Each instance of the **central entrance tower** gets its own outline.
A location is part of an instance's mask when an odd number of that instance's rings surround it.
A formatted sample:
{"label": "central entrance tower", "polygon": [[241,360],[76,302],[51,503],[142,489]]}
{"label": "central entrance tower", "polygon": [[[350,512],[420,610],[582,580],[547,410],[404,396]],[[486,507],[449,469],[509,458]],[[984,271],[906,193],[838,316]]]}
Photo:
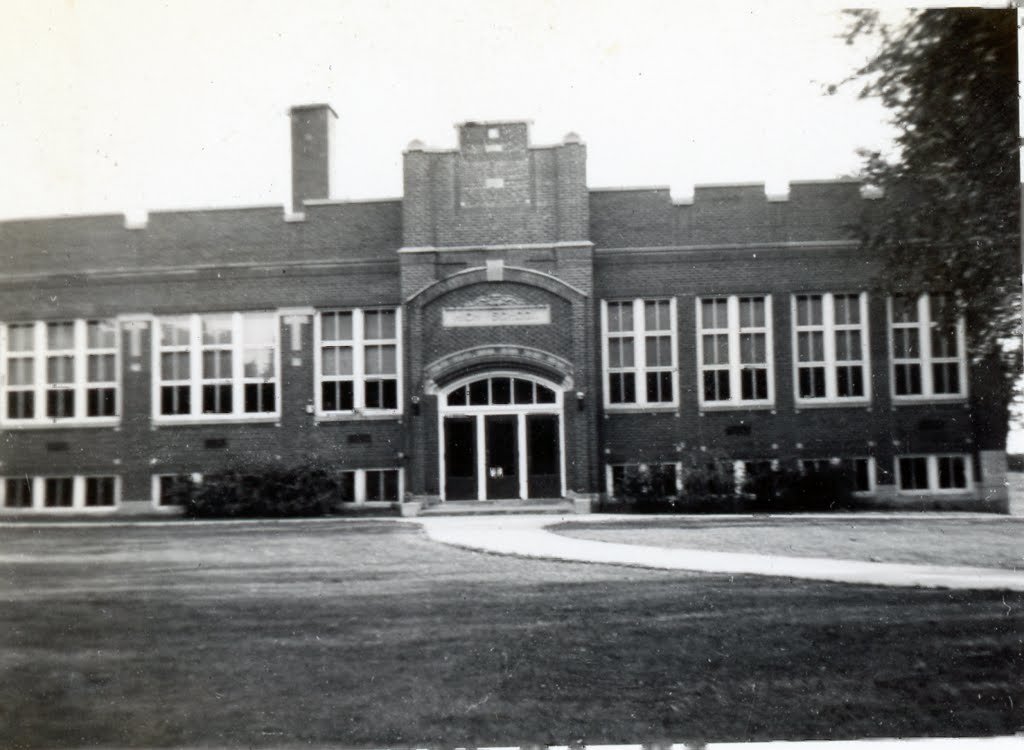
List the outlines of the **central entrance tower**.
{"label": "central entrance tower", "polygon": [[548,498],[598,489],[597,425],[596,306],[593,296],[593,249],[589,238],[589,199],[585,176],[585,146],[572,134],[556,146],[530,146],[526,122],[477,123],[459,125],[459,149],[435,152],[414,141],[404,156],[403,247],[399,252],[403,296],[406,403],[404,453],[408,488],[415,495],[452,500],[476,500]]}

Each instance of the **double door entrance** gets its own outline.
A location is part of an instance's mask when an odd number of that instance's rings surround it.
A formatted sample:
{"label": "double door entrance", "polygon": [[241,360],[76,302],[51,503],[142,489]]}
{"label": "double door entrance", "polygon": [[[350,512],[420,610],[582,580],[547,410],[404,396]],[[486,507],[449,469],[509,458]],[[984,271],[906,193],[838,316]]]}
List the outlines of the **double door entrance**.
{"label": "double door entrance", "polygon": [[[551,388],[517,378],[492,377],[480,380],[442,395],[440,412],[443,495],[445,500],[474,500],[559,497],[564,494],[562,445],[561,398]],[[523,381],[531,386],[529,403]],[[515,402],[516,395],[520,396],[520,404]],[[544,400],[537,403],[537,394]]]}

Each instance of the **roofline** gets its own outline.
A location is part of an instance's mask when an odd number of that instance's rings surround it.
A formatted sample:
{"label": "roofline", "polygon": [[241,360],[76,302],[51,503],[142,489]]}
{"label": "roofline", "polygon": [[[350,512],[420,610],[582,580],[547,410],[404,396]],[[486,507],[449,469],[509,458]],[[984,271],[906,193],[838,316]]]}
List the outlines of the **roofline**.
{"label": "roofline", "polygon": [[612,187],[608,186],[604,187],[592,187],[588,188],[588,192],[616,192],[639,191],[670,191],[670,185],[650,185],[646,186],[628,186]]}
{"label": "roofline", "polygon": [[535,123],[533,119],[524,118],[522,119],[508,119],[486,120],[467,120],[454,123],[454,127],[457,129],[467,126],[479,125],[480,126],[491,126],[520,124],[523,125],[531,126]]}

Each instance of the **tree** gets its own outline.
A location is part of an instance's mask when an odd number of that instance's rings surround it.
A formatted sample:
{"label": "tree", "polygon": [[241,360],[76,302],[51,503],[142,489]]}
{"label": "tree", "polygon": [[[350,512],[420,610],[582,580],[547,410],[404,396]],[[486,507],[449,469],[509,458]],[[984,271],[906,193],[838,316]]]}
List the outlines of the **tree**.
{"label": "tree", "polygon": [[888,158],[877,152],[865,152],[864,175],[867,183],[883,189],[885,197],[869,213],[862,227],[864,248],[885,258],[880,284],[890,292],[917,290],[948,293],[956,303],[952,311],[966,317],[971,360],[998,368],[1007,404],[1020,366],[1020,347],[1007,348],[1007,341],[1021,341],[1021,205],[1019,152],[1016,11],[965,9],[911,11],[898,23],[885,22],[877,11],[850,11],[846,41],[873,40],[878,47],[867,63],[848,80],[861,84],[860,97],[880,97],[898,131],[895,156]]}

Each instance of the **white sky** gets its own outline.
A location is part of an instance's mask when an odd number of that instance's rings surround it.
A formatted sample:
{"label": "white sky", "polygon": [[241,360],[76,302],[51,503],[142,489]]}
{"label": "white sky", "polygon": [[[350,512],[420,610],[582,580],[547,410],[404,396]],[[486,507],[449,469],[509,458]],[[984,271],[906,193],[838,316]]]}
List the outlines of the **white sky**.
{"label": "white sky", "polygon": [[[401,195],[401,151],[416,137],[435,147],[454,147],[456,122],[477,119],[531,119],[533,143],[558,142],[566,132],[577,131],[588,145],[588,182],[592,187],[661,184],[684,197],[695,183],[766,181],[772,189],[791,179],[824,179],[857,173],[857,147],[886,148],[892,133],[878,102],[857,100],[855,85],[825,97],[822,90],[851,73],[871,50],[849,47],[838,37],[845,25],[836,1],[750,0],[692,5],[676,0],[361,0],[173,0],[4,0],[0,34],[0,218],[196,207],[287,203],[290,188],[287,108],[298,103],[329,102],[339,114],[333,153],[332,198],[395,197]],[[1024,432],[1012,435],[1013,450],[1024,450]]]}
{"label": "white sky", "polygon": [[875,102],[856,101],[855,86],[835,97],[822,96],[823,87],[844,78],[862,60],[866,50],[850,49],[837,36],[845,26],[835,4],[751,1],[725,4],[618,0],[403,2],[177,0],[173,2],[5,0],[0,37],[0,160],[0,218],[200,206],[285,204],[289,193],[287,109],[294,104],[327,101],[339,112],[332,191],[335,198],[393,197],[401,194],[401,152],[414,137],[438,148],[455,146],[454,122],[475,119],[530,118],[534,143],[558,142],[568,130],[581,134],[589,149],[589,185],[598,186],[669,184],[681,196],[695,183],[829,178],[857,172],[856,147],[887,144],[884,114]]}

